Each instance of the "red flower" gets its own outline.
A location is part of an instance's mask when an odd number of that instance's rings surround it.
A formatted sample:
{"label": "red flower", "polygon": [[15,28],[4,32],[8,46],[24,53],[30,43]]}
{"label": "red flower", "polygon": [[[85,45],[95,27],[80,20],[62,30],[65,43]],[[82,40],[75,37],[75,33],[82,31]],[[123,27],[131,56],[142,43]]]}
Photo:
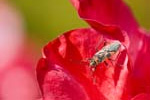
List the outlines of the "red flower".
{"label": "red flower", "polygon": [[[149,77],[146,79],[146,75],[150,76],[149,73],[149,65],[148,61],[147,61],[150,56],[146,56],[149,49],[148,45],[149,37],[139,31],[139,27],[127,6],[120,0],[72,0],[73,5],[76,7],[81,18],[85,20],[92,27],[90,28],[73,30],[65,33],[45,46],[44,49],[43,58],[41,58],[38,65],[37,70],[38,79],[43,96],[43,100],[131,100],[145,100],[147,97],[148,90],[145,89],[149,87]],[[118,52],[118,58],[115,57],[116,55],[113,56],[114,60],[106,60],[107,64],[103,62],[97,66],[96,71],[92,74],[88,61],[85,63],[80,63],[81,61],[91,57],[97,52],[96,49],[98,47],[99,51],[104,45],[105,40],[109,44],[116,40],[121,42],[121,48]],[[147,83],[145,87],[140,81],[142,80]],[[147,58],[148,59],[143,58],[144,59],[140,60],[143,56],[144,54]],[[93,77],[97,78],[94,84],[93,82]],[[142,66],[145,69],[141,70]],[[138,60],[142,62],[140,64]]]}

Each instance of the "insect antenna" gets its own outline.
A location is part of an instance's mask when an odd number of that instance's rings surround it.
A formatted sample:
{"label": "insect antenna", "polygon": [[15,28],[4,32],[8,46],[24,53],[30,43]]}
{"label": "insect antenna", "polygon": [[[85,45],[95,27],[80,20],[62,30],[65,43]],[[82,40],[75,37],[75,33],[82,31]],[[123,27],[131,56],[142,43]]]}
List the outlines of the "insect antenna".
{"label": "insect antenna", "polygon": [[76,60],[78,59],[69,59],[70,62],[76,64],[85,65],[89,65],[88,62],[88,60],[82,60],[84,59],[78,60],[80,59]]}
{"label": "insect antenna", "polygon": [[107,44],[106,40],[101,39],[97,44],[95,47],[96,53],[99,49],[99,46],[100,48],[102,43],[102,47],[106,45]]}

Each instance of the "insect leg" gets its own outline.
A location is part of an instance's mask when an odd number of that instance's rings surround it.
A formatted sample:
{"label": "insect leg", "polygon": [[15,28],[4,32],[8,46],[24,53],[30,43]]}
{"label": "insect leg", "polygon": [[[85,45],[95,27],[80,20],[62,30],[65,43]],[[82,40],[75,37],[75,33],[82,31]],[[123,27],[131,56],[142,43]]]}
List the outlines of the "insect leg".
{"label": "insect leg", "polygon": [[[121,67],[125,66],[124,65],[124,61],[123,63],[119,63],[120,61],[119,62],[119,57],[122,56],[123,53],[121,52],[120,51],[117,57],[117,60],[116,65],[120,66]],[[125,58],[126,60],[126,57]]]}
{"label": "insect leg", "polygon": [[108,64],[105,60],[104,63],[107,67],[108,65]]}
{"label": "insect leg", "polygon": [[83,60],[85,59],[80,60],[74,59],[69,59],[69,61],[75,64],[79,64],[84,65],[88,63],[88,60]]}
{"label": "insect leg", "polygon": [[[121,54],[120,50],[115,59],[107,58],[111,61],[112,65],[124,66],[122,65],[117,63],[118,60]],[[113,64],[113,62],[114,62],[114,63]]]}
{"label": "insect leg", "polygon": [[110,67],[110,63],[109,65],[105,60],[104,63],[106,67]]}

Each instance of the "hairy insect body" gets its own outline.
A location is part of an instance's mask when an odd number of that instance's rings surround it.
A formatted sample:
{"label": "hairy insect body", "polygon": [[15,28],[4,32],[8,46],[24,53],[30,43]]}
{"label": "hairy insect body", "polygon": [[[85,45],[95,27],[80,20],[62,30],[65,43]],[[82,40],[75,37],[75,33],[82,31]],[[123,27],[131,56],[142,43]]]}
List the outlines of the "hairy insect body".
{"label": "hairy insect body", "polygon": [[120,46],[120,42],[116,41],[117,42],[114,42],[105,46],[100,50],[94,54],[94,55],[90,60],[90,67],[91,67],[94,72],[95,70],[97,65],[98,65],[103,62],[107,59],[108,59],[118,51],[121,45]]}

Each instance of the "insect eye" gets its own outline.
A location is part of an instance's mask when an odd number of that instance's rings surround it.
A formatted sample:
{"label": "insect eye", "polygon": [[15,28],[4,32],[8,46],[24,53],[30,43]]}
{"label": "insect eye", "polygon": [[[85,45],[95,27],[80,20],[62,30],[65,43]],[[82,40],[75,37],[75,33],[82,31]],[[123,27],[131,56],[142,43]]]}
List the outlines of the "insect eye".
{"label": "insect eye", "polygon": [[91,66],[95,66],[96,64],[97,63],[93,60],[91,60],[90,65]]}

